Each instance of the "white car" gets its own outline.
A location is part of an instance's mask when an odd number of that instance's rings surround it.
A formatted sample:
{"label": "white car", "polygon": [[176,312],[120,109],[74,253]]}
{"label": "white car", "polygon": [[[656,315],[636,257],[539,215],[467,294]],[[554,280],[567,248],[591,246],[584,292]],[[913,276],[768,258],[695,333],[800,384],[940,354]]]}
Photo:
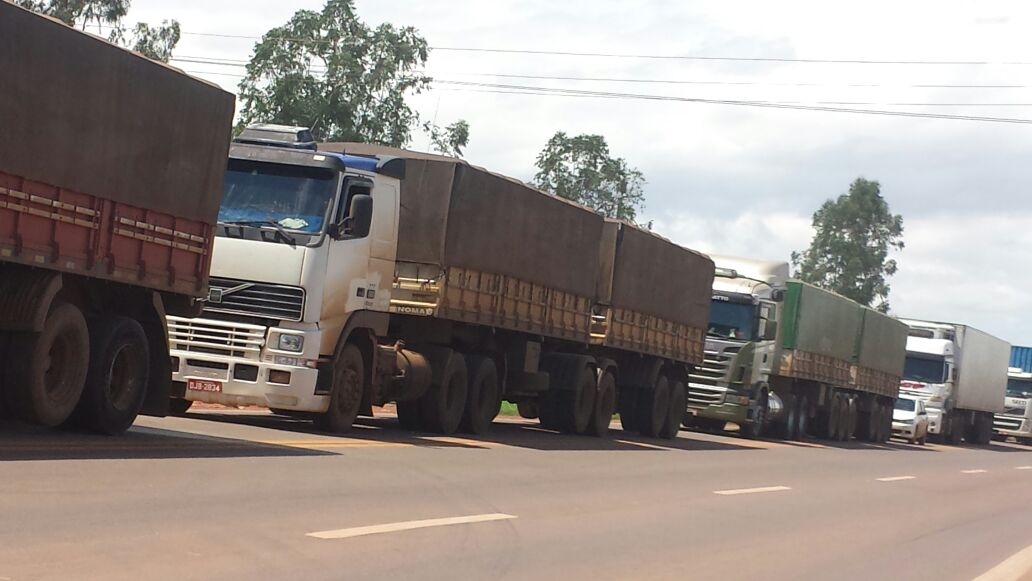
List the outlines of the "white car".
{"label": "white car", "polygon": [[893,416],[892,427],[893,435],[907,440],[912,444],[917,443],[924,445],[927,439],[929,420],[923,401],[907,396],[900,396],[896,401]]}

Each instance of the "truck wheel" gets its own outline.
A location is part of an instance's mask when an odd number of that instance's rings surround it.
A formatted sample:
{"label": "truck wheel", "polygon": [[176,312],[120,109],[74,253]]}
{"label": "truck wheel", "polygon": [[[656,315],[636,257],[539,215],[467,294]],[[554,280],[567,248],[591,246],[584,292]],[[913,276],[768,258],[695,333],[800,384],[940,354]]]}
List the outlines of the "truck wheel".
{"label": "truck wheel", "polygon": [[538,419],[538,407],[536,403],[531,401],[521,401],[517,403],[517,410],[520,417],[527,419]]}
{"label": "truck wheel", "polygon": [[5,367],[5,383],[13,413],[24,421],[53,427],[60,424],[69,418],[78,403],[84,387],[89,364],[90,344],[88,327],[80,310],[72,304],[64,303],[53,308],[46,317],[43,332],[12,335]]}
{"label": "truck wheel", "polygon": [[750,439],[757,439],[762,435],[768,414],[768,398],[765,391],[763,392],[752,421],[741,424],[739,433],[744,437]]}
{"label": "truck wheel", "polygon": [[464,357],[456,353],[452,353],[448,359],[439,384],[432,384],[427,392],[420,400],[422,422],[425,429],[432,432],[448,435],[456,432],[462,419],[468,391],[468,373]]}
{"label": "truck wheel", "polygon": [[832,398],[827,408],[827,422],[825,438],[833,441],[838,439],[839,427],[841,420],[841,413],[839,405],[840,397],[836,393]]}
{"label": "truck wheel", "polygon": [[892,435],[892,418],[894,407],[893,405],[883,405],[882,428],[881,437],[879,442],[884,444],[888,442]]}
{"label": "truck wheel", "polygon": [[332,362],[332,385],[328,410],[315,418],[316,425],[321,429],[335,433],[343,433],[349,431],[357,418],[361,405],[365,382],[365,363],[359,349],[353,343],[344,345]]}
{"label": "truck wheel", "polygon": [[135,320],[125,317],[105,317],[92,320],[89,326],[90,336],[90,363],[83,393],[73,416],[76,423],[96,432],[110,435],[119,434],[127,430],[135,420],[143,404],[149,379],[150,359],[147,337],[141,325]]}
{"label": "truck wheel", "polygon": [[[11,407],[8,403],[9,394],[4,383],[4,377],[3,369],[0,369],[0,420],[12,418],[13,414]],[[6,366],[11,364],[8,360],[8,347],[10,339],[10,334],[6,332],[0,331],[0,365]]]}
{"label": "truck wheel", "polygon": [[872,403],[872,408],[866,417],[865,432],[865,439],[873,444],[879,442],[881,417],[882,413],[880,404],[876,401]]}
{"label": "truck wheel", "polygon": [[659,434],[661,438],[672,440],[676,438],[679,432],[680,422],[685,412],[687,405],[687,395],[685,384],[680,381],[675,381],[672,385],[670,394],[667,418]]}
{"label": "truck wheel", "polygon": [[624,388],[619,391],[618,398],[618,412],[622,430],[626,432],[637,432],[637,427],[636,421],[637,414],[638,392],[635,390]]}
{"label": "truck wheel", "polygon": [[588,426],[587,434],[592,436],[599,437],[607,435],[609,431],[609,427],[616,407],[616,380],[612,373],[604,372],[599,380],[595,403],[591,421]]}
{"label": "truck wheel", "polygon": [[460,426],[462,431],[477,435],[486,433],[499,412],[501,400],[495,363],[492,359],[486,357],[468,356],[466,360],[467,368],[473,370],[473,378],[468,387],[466,402]]}
{"label": "truck wheel", "polygon": [[946,435],[946,443],[952,445],[960,445],[963,438],[963,424],[961,416],[956,413],[950,412],[947,418],[949,429]]}
{"label": "truck wheel", "polygon": [[584,434],[591,422],[595,405],[597,387],[595,378],[596,374],[593,368],[585,365],[580,359],[571,359],[562,364],[565,372],[561,376],[566,389],[560,390],[556,394],[558,428],[564,433],[577,434]]}
{"label": "truck wheel", "polygon": [[783,421],[779,423],[778,430],[778,435],[785,440],[793,440],[796,436],[797,409],[795,395],[789,394],[783,398],[783,412],[784,416]]}
{"label": "truck wheel", "polygon": [[[173,416],[183,416],[192,407],[193,401],[179,398],[171,398],[169,402],[169,414]],[[279,413],[275,410],[270,410],[274,413]]]}
{"label": "truck wheel", "polygon": [[836,425],[836,431],[832,440],[839,441],[845,441],[848,428],[849,416],[849,399],[839,394],[835,399],[834,404],[836,408],[836,414],[838,418]]}
{"label": "truck wheel", "polygon": [[420,406],[418,401],[398,401],[396,404],[396,409],[399,422],[402,428],[409,431],[420,431],[422,427],[421,413]]}
{"label": "truck wheel", "polygon": [[800,396],[797,405],[796,439],[801,440],[807,439],[809,431],[809,402],[807,396]]}
{"label": "truck wheel", "polygon": [[667,419],[670,402],[671,389],[669,381],[666,377],[661,375],[656,382],[653,389],[642,392],[638,407],[637,425],[641,434],[647,437],[657,437]]}
{"label": "truck wheel", "polygon": [[845,433],[845,441],[849,441],[853,439],[856,433],[858,421],[858,403],[856,397],[852,398],[848,398],[847,407],[847,415]]}

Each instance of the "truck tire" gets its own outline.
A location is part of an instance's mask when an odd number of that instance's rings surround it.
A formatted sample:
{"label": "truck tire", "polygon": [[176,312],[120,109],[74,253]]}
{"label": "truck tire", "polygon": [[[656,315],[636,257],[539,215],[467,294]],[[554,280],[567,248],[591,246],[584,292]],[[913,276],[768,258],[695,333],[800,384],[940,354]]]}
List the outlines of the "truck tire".
{"label": "truck tire", "polygon": [[617,393],[615,376],[609,372],[604,372],[599,380],[592,418],[587,430],[587,434],[596,437],[601,437],[608,434],[612,417],[616,410],[616,403]]}
{"label": "truck tire", "polygon": [[796,404],[796,400],[794,394],[788,394],[783,399],[783,420],[777,425],[777,435],[782,439],[789,441],[795,439],[797,432],[797,416],[798,410]]}
{"label": "truck tire", "polygon": [[120,434],[128,430],[136,418],[144,402],[150,373],[150,356],[147,337],[142,327],[136,320],[119,316],[111,316],[92,319],[89,324],[90,340],[90,360],[88,372],[81,398],[73,416],[75,423],[96,432],[109,435]]}
{"label": "truck tire", "polygon": [[680,381],[674,381],[672,384],[666,421],[659,434],[661,438],[671,440],[675,439],[679,433],[680,423],[687,406],[687,391],[684,383]]}
{"label": "truck tire", "polygon": [[848,440],[847,436],[849,421],[849,399],[843,395],[839,394],[836,399],[836,403],[838,419],[834,440],[840,442]]}
{"label": "truck tire", "polygon": [[501,401],[501,396],[495,363],[489,357],[471,356],[466,356],[466,363],[467,369],[473,370],[472,380],[469,384],[467,394],[465,407],[460,425],[462,432],[478,435],[486,433],[499,412]]}
{"label": "truck tire", "polygon": [[739,425],[740,435],[749,439],[758,439],[763,433],[767,417],[769,412],[767,392],[762,392],[760,398],[753,420]]}
{"label": "truck tire", "polygon": [[315,417],[315,423],[320,429],[334,433],[345,433],[351,429],[360,411],[365,384],[365,362],[361,353],[356,345],[349,343],[344,345],[334,358],[332,365],[332,383],[330,393],[330,402],[327,411]]}
{"label": "truck tire", "polygon": [[580,358],[572,358],[564,363],[565,370],[563,381],[568,387],[556,393],[558,429],[564,433],[575,434],[584,434],[592,421],[597,391],[595,368],[585,365]]}
{"label": "truck tire", "polygon": [[854,437],[856,433],[858,422],[858,400],[854,397],[848,398],[847,407],[847,413],[845,437],[845,441],[851,441]]}
{"label": "truck tire", "polygon": [[825,435],[826,439],[833,441],[838,439],[839,429],[841,421],[841,409],[839,405],[840,398],[838,394],[834,394],[827,408],[827,418]]}
{"label": "truck tire", "polygon": [[537,402],[527,401],[517,402],[517,411],[520,417],[527,419],[537,419],[539,416]]}
{"label": "truck tire", "polygon": [[[0,367],[0,420],[9,419],[13,417],[11,406],[7,402],[9,395],[4,382],[4,376],[3,369]],[[10,337],[10,333],[0,331],[0,366],[6,366],[11,364],[8,361],[8,348]]]}
{"label": "truck tire", "polygon": [[671,390],[670,382],[667,377],[660,375],[652,389],[641,392],[636,423],[642,436],[653,437],[658,436],[667,420],[669,413]]}
{"label": "truck tire", "polygon": [[[183,416],[192,406],[193,402],[194,401],[180,398],[170,398],[169,403],[169,414],[173,416]],[[280,413],[275,410],[269,410],[275,413]]]}
{"label": "truck tire", "polygon": [[618,410],[621,428],[625,432],[637,432],[637,426],[636,422],[638,397],[638,391],[626,388],[619,390],[618,397]]}
{"label": "truck tire", "polygon": [[396,404],[396,410],[399,422],[402,428],[409,431],[418,431],[422,430],[421,408],[418,401],[398,401]]}
{"label": "truck tire", "polygon": [[875,400],[872,404],[870,412],[866,414],[866,421],[864,425],[864,432],[865,440],[872,443],[879,442],[881,417],[882,413],[880,404]]}
{"label": "truck tire", "polygon": [[945,442],[950,445],[960,445],[963,438],[963,418],[958,414],[952,411],[950,411],[943,423],[948,425],[948,430],[945,436]]}
{"label": "truck tire", "polygon": [[448,358],[438,384],[434,382],[420,400],[421,416],[424,430],[449,436],[457,431],[461,422],[466,402],[469,384],[467,367],[463,356],[453,352]]}
{"label": "truck tire", "polygon": [[69,302],[54,306],[46,318],[42,332],[12,335],[5,364],[5,385],[9,395],[8,401],[15,416],[27,422],[53,427],[67,420],[75,409],[83,390],[89,365],[90,344],[88,327],[80,310]]}
{"label": "truck tire", "polygon": [[888,442],[892,435],[892,419],[894,407],[893,405],[883,404],[882,428],[881,437],[879,442],[884,444]]}
{"label": "truck tire", "polygon": [[809,438],[810,434],[810,413],[811,411],[809,398],[804,395],[799,398],[798,405],[797,436],[797,440],[805,440]]}

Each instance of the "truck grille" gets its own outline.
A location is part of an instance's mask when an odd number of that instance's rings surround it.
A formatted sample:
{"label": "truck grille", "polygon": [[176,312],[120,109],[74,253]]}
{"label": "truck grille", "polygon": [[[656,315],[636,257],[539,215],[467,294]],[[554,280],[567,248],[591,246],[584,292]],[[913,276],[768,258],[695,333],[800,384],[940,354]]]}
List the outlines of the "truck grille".
{"label": "truck grille", "polygon": [[705,408],[714,405],[722,404],[724,399],[725,389],[721,387],[716,387],[708,385],[695,383],[691,383],[689,387],[688,404],[690,408]]}
{"label": "truck grille", "polygon": [[211,277],[209,299],[205,306],[205,311],[249,316],[281,321],[300,321],[303,316],[305,297],[305,290],[299,287],[252,282],[215,277]]}
{"label": "truck grille", "polygon": [[1008,430],[1020,430],[1022,424],[1023,418],[997,414],[994,417],[994,428]]}
{"label": "truck grille", "polygon": [[167,316],[170,349],[181,351],[210,354],[256,360],[260,359],[260,350],[264,343],[266,328],[261,326],[203,319],[190,319],[172,316]]}
{"label": "truck grille", "polygon": [[704,351],[704,359],[701,365],[697,366],[693,371],[690,376],[692,382],[712,385],[716,385],[718,381],[724,378],[733,355],[734,354],[723,354],[713,351]]}

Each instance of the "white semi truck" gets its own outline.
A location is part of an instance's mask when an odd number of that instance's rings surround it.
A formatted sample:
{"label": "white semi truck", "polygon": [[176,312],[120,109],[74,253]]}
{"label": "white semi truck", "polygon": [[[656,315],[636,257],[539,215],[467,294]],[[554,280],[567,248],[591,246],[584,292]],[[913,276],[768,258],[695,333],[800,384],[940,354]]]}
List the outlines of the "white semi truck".
{"label": "white semi truck", "polygon": [[1013,438],[1021,444],[1032,444],[1032,347],[1013,346],[1011,350],[1011,359],[1008,371],[1007,389],[1004,404],[1004,411],[995,415],[993,431],[996,438],[1002,440]]}
{"label": "white semi truck", "polygon": [[962,441],[982,445],[988,444],[992,436],[994,414],[1003,412],[1010,346],[1007,342],[967,325],[908,319],[900,319],[910,327],[907,343],[907,354],[903,376],[900,382],[900,392],[920,398],[925,402],[929,417],[929,433],[931,437],[952,444],[958,444]]}
{"label": "white semi truck", "polygon": [[607,220],[593,211],[452,158],[358,144],[315,144],[305,128],[258,126],[243,132],[231,149],[212,262],[211,291],[201,317],[169,317],[175,405],[182,412],[194,401],[267,407],[282,413],[311,417],[328,431],[343,432],[375,406],[394,401],[403,427],[441,433],[486,431],[505,400],[516,404],[524,417],[539,418],[545,427],[571,433],[605,434],[617,409],[625,430],[669,438],[676,436],[686,405],[689,368],[701,362],[713,272],[712,260],[629,224]]}

